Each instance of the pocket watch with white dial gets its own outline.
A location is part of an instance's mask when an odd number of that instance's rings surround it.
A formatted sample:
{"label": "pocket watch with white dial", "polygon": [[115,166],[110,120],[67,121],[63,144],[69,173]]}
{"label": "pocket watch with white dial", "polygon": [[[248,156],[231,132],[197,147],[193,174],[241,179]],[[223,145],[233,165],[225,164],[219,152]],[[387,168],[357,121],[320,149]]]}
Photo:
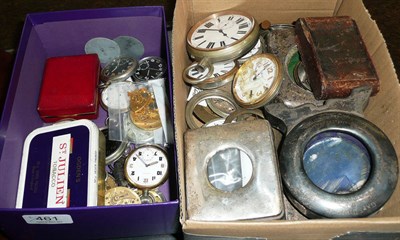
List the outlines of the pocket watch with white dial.
{"label": "pocket watch with white dial", "polygon": [[208,58],[212,62],[216,62],[232,60],[244,55],[252,49],[256,43],[259,37],[259,27],[254,17],[244,12],[227,10],[213,14],[197,22],[189,31],[187,35],[187,50],[191,58],[199,61],[204,58]]}
{"label": "pocket watch with white dial", "polygon": [[166,151],[160,147],[156,145],[142,145],[142,146],[135,148],[127,158],[125,162],[124,171],[126,179],[135,187],[143,190],[155,188],[159,186],[164,183],[167,179],[168,175],[168,159]]}
{"label": "pocket watch with white dial", "polygon": [[260,54],[252,57],[241,66],[237,72],[233,81],[233,85],[232,90],[234,98],[239,105],[245,108],[253,109],[258,108],[266,104],[274,98],[278,92],[282,82],[281,63],[273,54]]}
{"label": "pocket watch with white dial", "polygon": [[[204,78],[203,77],[204,73],[200,71],[196,68],[192,68],[187,72],[187,76],[191,79],[198,79],[197,84],[194,85],[201,89],[212,89],[220,87],[232,81],[235,74],[239,67],[238,62],[236,61],[225,61],[223,62],[217,62],[212,64],[212,68],[213,70],[212,74],[208,77]],[[186,78],[184,74],[184,79],[188,84],[193,83],[193,81],[186,81]],[[203,78],[203,81],[199,79]]]}
{"label": "pocket watch with white dial", "polygon": [[130,104],[129,98],[130,100],[128,93],[135,90],[137,88],[136,87],[133,82],[125,81],[121,81],[123,82],[115,82],[110,84],[105,88],[102,90],[101,95],[101,104],[105,110],[112,109],[117,109],[121,111],[121,112],[125,112],[129,111],[129,102]]}
{"label": "pocket watch with white dial", "polygon": [[162,78],[166,72],[167,68],[165,61],[160,57],[154,56],[150,56],[144,58],[139,61],[139,66],[133,75],[136,80],[141,81],[146,81],[154,79]]}
{"label": "pocket watch with white dial", "polygon": [[138,66],[138,62],[134,58],[128,57],[118,57],[116,58],[115,58],[110,62],[101,70],[100,75],[101,79],[104,83],[108,83],[122,81],[127,79],[132,76],[132,75],[136,70]]}

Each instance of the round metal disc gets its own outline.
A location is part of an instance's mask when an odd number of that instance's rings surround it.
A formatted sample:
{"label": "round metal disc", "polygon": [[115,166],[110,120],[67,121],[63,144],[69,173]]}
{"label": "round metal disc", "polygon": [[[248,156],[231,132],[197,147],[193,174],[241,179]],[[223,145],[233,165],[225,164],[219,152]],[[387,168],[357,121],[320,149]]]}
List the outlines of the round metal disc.
{"label": "round metal disc", "polygon": [[142,42],[136,38],[129,36],[120,36],[114,39],[113,39],[119,46],[121,51],[120,52],[121,56],[132,57],[138,60],[141,59],[144,53],[144,46]]}
{"label": "round metal disc", "polygon": [[98,38],[93,38],[88,41],[85,45],[85,53],[88,54],[97,54],[99,58],[99,61],[103,64],[105,64],[111,61],[120,55],[120,48],[118,44],[114,41],[110,39],[101,37],[96,37]]}

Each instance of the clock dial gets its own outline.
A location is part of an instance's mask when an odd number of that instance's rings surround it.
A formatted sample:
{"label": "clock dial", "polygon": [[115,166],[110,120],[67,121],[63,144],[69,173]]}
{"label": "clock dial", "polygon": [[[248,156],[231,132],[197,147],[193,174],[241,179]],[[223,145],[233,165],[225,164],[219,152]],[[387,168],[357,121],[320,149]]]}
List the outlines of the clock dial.
{"label": "clock dial", "polygon": [[106,109],[119,109],[122,111],[128,111],[129,109],[129,99],[128,92],[134,91],[136,89],[135,85],[131,82],[127,82],[123,81],[125,82],[115,82],[109,85],[102,91],[101,96],[102,105]]}
{"label": "clock dial", "polygon": [[[213,72],[210,77],[211,78],[216,78],[221,77],[225,75],[231,71],[231,70],[237,66],[235,62],[233,61],[228,61],[226,62],[222,62],[214,63],[213,66]],[[201,72],[196,68],[192,68],[188,73],[189,76],[193,78],[199,79],[205,76],[208,72],[207,70]]]}
{"label": "clock dial", "polygon": [[130,154],[125,163],[125,175],[128,181],[134,186],[141,189],[147,189],[154,188],[162,184],[166,180],[168,173],[168,162],[166,152],[162,149],[154,145],[144,145],[137,148]]}
{"label": "clock dial", "polygon": [[245,37],[253,28],[254,22],[249,18],[245,16],[237,14],[228,14],[214,17],[209,19],[198,26],[190,38],[189,44],[197,48],[204,49],[210,49],[225,48],[231,45]]}
{"label": "clock dial", "polygon": [[139,61],[139,66],[134,75],[135,78],[140,81],[145,81],[154,79],[161,78],[163,77],[165,72],[166,72],[166,65],[163,59],[159,57],[155,57],[153,56],[151,57],[146,57]]}
{"label": "clock dial", "polygon": [[277,58],[270,54],[261,54],[252,57],[241,66],[235,76],[233,87],[233,93],[236,100],[242,107],[253,108],[258,108],[265,104],[275,96],[279,89],[281,81],[281,68]]}
{"label": "clock dial", "polygon": [[219,62],[236,59],[242,56],[252,49],[256,43],[259,37],[259,27],[254,17],[246,13],[237,11],[221,11],[205,18],[196,23],[189,31],[187,35],[187,50],[191,58],[200,61],[206,57],[211,62]]}

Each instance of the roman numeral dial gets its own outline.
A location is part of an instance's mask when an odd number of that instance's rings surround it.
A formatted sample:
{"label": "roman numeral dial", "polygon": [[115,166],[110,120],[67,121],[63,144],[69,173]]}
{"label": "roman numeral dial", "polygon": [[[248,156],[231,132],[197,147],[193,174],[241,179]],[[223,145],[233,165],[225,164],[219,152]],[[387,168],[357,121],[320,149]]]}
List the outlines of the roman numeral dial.
{"label": "roman numeral dial", "polygon": [[196,48],[201,49],[219,49],[228,47],[236,43],[244,38],[254,27],[254,21],[249,17],[241,15],[237,13],[226,13],[228,14],[216,15],[201,22],[191,30],[191,33],[188,39],[190,45]]}

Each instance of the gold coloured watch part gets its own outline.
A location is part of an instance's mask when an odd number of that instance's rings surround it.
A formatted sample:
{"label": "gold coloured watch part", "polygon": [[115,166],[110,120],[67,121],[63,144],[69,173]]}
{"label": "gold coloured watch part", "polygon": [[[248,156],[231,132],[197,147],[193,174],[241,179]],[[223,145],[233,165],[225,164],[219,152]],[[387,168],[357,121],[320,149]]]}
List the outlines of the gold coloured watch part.
{"label": "gold coloured watch part", "polygon": [[106,173],[105,183],[105,187],[106,191],[119,186],[117,185],[119,184],[117,184],[115,179],[108,173]]}
{"label": "gold coloured watch part", "polygon": [[188,127],[192,129],[200,128],[201,126],[196,123],[194,115],[194,109],[196,105],[197,105],[204,100],[211,99],[209,98],[214,98],[221,99],[227,101],[233,105],[234,106],[238,108],[238,106],[232,97],[226,92],[217,89],[213,89],[211,90],[205,90],[199,93],[198,93],[189,100],[186,106],[185,116]]}
{"label": "gold coloured watch part", "polygon": [[152,99],[152,94],[145,88],[141,88],[127,93],[130,99],[130,110],[134,112],[139,112],[143,109],[147,107],[150,103]]}
{"label": "gold coloured watch part", "polygon": [[141,200],[139,195],[133,190],[129,188],[125,187],[116,187],[106,191],[105,198],[105,205],[108,206],[118,205],[137,204],[141,204]]}
{"label": "gold coloured watch part", "polygon": [[[218,62],[237,59],[245,54],[254,47],[258,39],[259,35],[259,26],[255,18],[251,15],[247,13],[239,11],[227,10],[212,14],[196,23],[194,26],[192,26],[187,35],[186,46],[190,57],[198,61],[203,58],[208,58],[210,62]],[[249,19],[252,23],[252,29],[244,36],[236,42],[232,44],[219,48],[213,49],[204,49],[195,47],[191,43],[191,37],[200,26],[211,19],[214,19],[224,15],[233,15],[231,14],[241,15]]]}
{"label": "gold coloured watch part", "polygon": [[[163,193],[155,189],[151,189],[147,190],[136,189],[136,191],[141,198],[144,198],[142,197],[146,195],[145,194],[147,191],[147,196],[150,200],[150,203],[161,203],[166,201],[164,196]],[[142,201],[143,203],[143,200]]]}

